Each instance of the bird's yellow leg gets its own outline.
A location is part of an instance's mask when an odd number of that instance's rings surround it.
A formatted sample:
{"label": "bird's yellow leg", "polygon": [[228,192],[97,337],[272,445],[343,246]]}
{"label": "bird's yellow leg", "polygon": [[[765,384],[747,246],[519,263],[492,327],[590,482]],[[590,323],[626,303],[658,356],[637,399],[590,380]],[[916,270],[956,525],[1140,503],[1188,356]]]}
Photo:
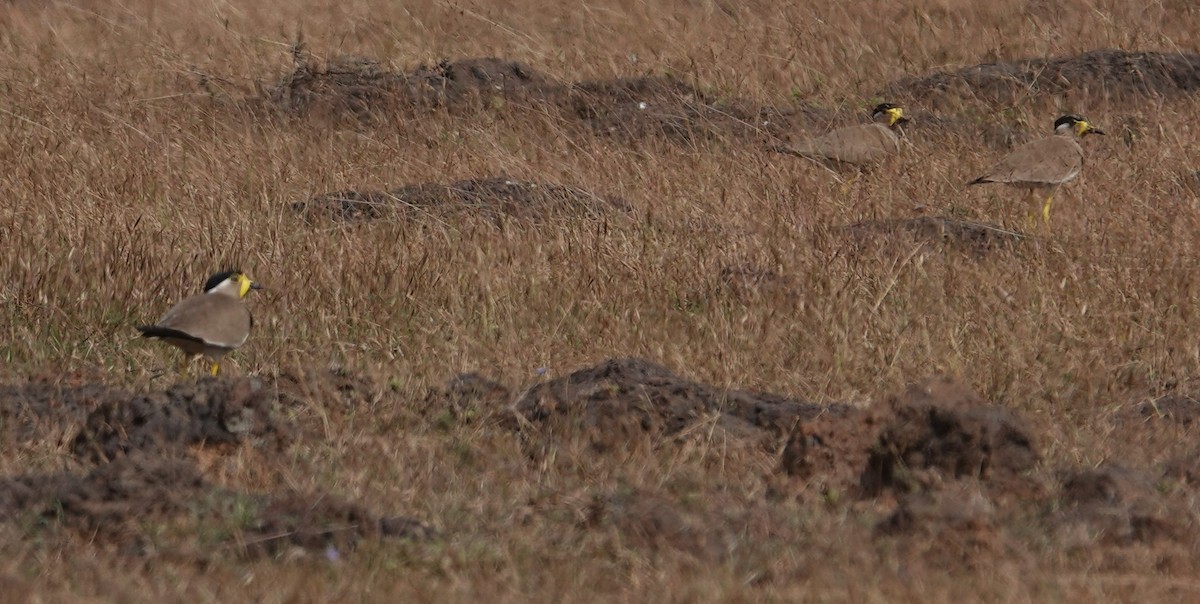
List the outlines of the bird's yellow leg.
{"label": "bird's yellow leg", "polygon": [[[1032,231],[1036,225],[1036,214],[1032,208],[1033,207],[1027,207],[1026,222],[1026,230]],[[1033,206],[1037,199],[1034,191],[1031,189],[1026,199],[1028,206]]]}
{"label": "bird's yellow leg", "polygon": [[217,376],[219,372],[219,363],[217,362],[213,362],[210,373],[213,377]]}
{"label": "bird's yellow leg", "polygon": [[1048,227],[1050,223],[1050,215],[1053,193],[1046,198],[1043,206],[1042,213],[1043,221]]}

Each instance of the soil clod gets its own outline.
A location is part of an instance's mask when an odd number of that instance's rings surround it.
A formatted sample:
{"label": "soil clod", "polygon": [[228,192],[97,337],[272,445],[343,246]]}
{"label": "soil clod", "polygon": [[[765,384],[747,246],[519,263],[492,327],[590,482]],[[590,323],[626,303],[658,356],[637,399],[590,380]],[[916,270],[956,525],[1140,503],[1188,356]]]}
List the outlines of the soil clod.
{"label": "soil clod", "polygon": [[[293,549],[346,552],[363,539],[387,537],[421,540],[433,538],[437,531],[420,521],[400,516],[380,516],[326,493],[297,494],[243,493],[211,484],[193,457],[196,446],[215,451],[243,442],[278,455],[296,438],[297,428],[281,414],[280,385],[255,378],[205,379],[180,383],[161,391],[136,395],[87,383],[78,386],[35,384],[25,388],[5,386],[0,394],[20,403],[15,416],[25,419],[62,413],[78,419],[78,430],[70,444],[83,469],[0,478],[0,519],[34,532],[59,527],[97,543],[112,544],[125,554],[150,554],[158,550],[160,533],[196,535],[189,547],[168,543],[173,551],[194,551],[203,556],[230,549],[250,556],[277,555]],[[332,375],[326,388],[311,383],[312,389],[339,391],[357,387],[357,382]],[[288,403],[304,392],[296,378],[286,384]]]}
{"label": "soil clod", "polygon": [[1057,515],[1057,522],[1061,529],[1075,525],[1085,526],[1103,542],[1118,545],[1128,545],[1136,542],[1147,543],[1162,540],[1185,540],[1194,534],[1195,523],[1191,512],[1179,506],[1174,506],[1156,491],[1153,479],[1147,474],[1117,465],[1110,465],[1070,472],[1064,479],[1061,498],[1062,506]]}
{"label": "soil clod", "polygon": [[72,444],[74,454],[93,461],[108,460],[133,450],[168,450],[200,443],[215,445],[251,441],[279,448],[291,441],[293,429],[277,415],[278,394],[275,388],[257,379],[247,378],[228,381],[208,378],[195,382],[179,383],[163,392],[124,398],[110,397],[90,414]]}
{"label": "soil clod", "polygon": [[1038,464],[1039,456],[1034,446],[1032,433],[1022,418],[1009,410],[986,404],[965,385],[946,379],[934,379],[911,387],[903,394],[891,401],[894,418],[883,430],[871,453],[861,479],[862,490],[869,497],[890,488],[902,492],[918,490],[944,479],[970,478],[1005,486]]}
{"label": "soil clod", "polygon": [[797,421],[818,416],[826,408],[815,404],[762,393],[721,389],[682,378],[664,367],[642,359],[614,359],[532,387],[516,403],[515,412],[526,421],[535,425],[567,417],[576,419],[578,427],[593,437],[593,444],[603,449],[622,442],[634,434],[677,434],[702,421],[711,420],[731,434],[753,435],[758,437],[779,436],[788,432]]}
{"label": "soil clod", "polygon": [[841,412],[832,412],[801,422],[789,438],[781,456],[780,469],[787,475],[813,484],[821,494],[828,496],[854,489],[867,462],[873,445],[878,438],[883,418],[873,411],[846,408]]}

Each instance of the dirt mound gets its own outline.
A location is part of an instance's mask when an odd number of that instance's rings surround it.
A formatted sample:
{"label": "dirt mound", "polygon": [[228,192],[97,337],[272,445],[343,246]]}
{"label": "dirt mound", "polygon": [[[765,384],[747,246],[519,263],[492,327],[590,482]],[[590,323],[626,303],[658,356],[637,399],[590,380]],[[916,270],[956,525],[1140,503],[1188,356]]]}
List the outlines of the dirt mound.
{"label": "dirt mound", "polygon": [[0,478],[0,518],[33,533],[56,527],[131,554],[154,553],[165,527],[171,535],[194,534],[193,542],[169,544],[173,552],[199,551],[201,555],[231,550],[247,555],[273,555],[292,550],[342,552],[363,539],[386,537],[431,539],[434,529],[413,519],[396,516],[379,516],[324,493],[237,493],[209,483],[191,453],[199,446],[219,455],[223,445],[246,443],[280,454],[299,432],[281,412],[316,392],[329,399],[344,397],[354,406],[370,396],[362,379],[336,372],[305,378],[291,377],[278,384],[254,378],[219,379],[211,378],[177,384],[164,391],[137,395],[92,384],[5,386],[0,394],[14,404],[5,411],[19,418],[49,416],[62,412],[77,418],[78,430],[70,442],[72,451],[90,470]]}
{"label": "dirt mound", "polygon": [[107,386],[97,383],[69,384],[39,381],[24,383],[0,385],[0,417],[17,419],[53,416],[82,416],[113,396],[115,392]]}
{"label": "dirt mound", "polygon": [[1070,93],[1104,100],[1134,100],[1139,98],[1185,94],[1200,90],[1200,55],[1185,53],[1134,52],[1103,48],[1076,56],[982,64],[950,72],[938,72],[918,77],[907,78],[891,83],[878,94],[882,97],[898,99],[936,109],[959,104],[964,101],[980,101],[991,104],[1012,105],[1032,96],[1055,96]]}
{"label": "dirt mound", "polygon": [[918,218],[874,220],[864,221],[841,227],[842,231],[851,237],[855,244],[863,247],[881,244],[928,242],[938,245],[947,245],[970,251],[981,255],[1001,249],[1008,249],[1029,237],[1006,229],[997,225],[964,220],[941,216],[923,216]]}
{"label": "dirt mound", "polygon": [[874,498],[890,490],[902,497],[903,493],[937,491],[959,479],[979,479],[1000,497],[1042,494],[1037,484],[1022,475],[1039,461],[1029,429],[1020,417],[1006,410],[986,404],[966,386],[946,378],[934,378],[912,386],[903,393],[867,409],[833,408],[819,416],[799,418],[780,457],[779,472],[793,481],[773,481],[770,493],[802,498],[815,491],[832,504],[844,494],[860,498]]}
{"label": "dirt mound", "polygon": [[1195,536],[1195,520],[1186,507],[1172,505],[1170,500],[1159,493],[1153,479],[1146,474],[1116,465],[1106,465],[1098,468],[1075,471],[1067,475],[1063,482],[1060,508],[1054,515],[1059,530],[1081,527],[1102,542],[1115,545],[1128,545],[1132,543],[1148,543],[1162,540],[1173,541],[1185,541]]}
{"label": "dirt mound", "polygon": [[996,510],[986,496],[976,488],[960,484],[956,488],[939,491],[928,491],[911,494],[901,497],[894,512],[877,525],[876,530],[883,534],[920,533],[934,534],[945,528],[974,531],[991,529]]}
{"label": "dirt mound", "polygon": [[580,121],[592,132],[629,141],[660,137],[672,140],[687,141],[722,136],[736,140],[741,137],[758,138],[781,135],[790,129],[790,122],[797,116],[793,110],[761,106],[739,99],[718,102],[692,85],[669,76],[641,76],[575,83],[561,105],[568,118]]}
{"label": "dirt mound", "polygon": [[873,444],[877,441],[884,417],[875,412],[847,408],[842,413],[825,413],[813,419],[802,422],[790,436],[781,456],[780,469],[787,475],[805,481],[804,488],[814,490],[828,499],[837,497],[843,492],[853,490],[867,464]]}
{"label": "dirt mound", "polygon": [[83,427],[72,443],[72,451],[82,458],[94,461],[109,460],[131,451],[169,450],[199,443],[213,445],[251,441],[279,448],[290,442],[294,431],[277,413],[278,393],[275,388],[257,379],[247,378],[229,380],[208,379],[178,384],[161,393],[107,399],[88,415]]}
{"label": "dirt mound", "polygon": [[119,535],[144,518],[179,512],[187,506],[203,488],[203,481],[194,464],[184,459],[149,455],[138,453],[104,464],[83,476],[70,474],[22,476],[0,480],[0,517],[12,518],[25,512],[40,518],[55,519],[68,527],[88,532],[104,532],[108,535]]}
{"label": "dirt mound", "polygon": [[1185,426],[1190,426],[1200,421],[1200,400],[1189,394],[1172,394],[1138,404],[1124,414],[1124,419],[1143,421],[1161,420]]}
{"label": "dirt mound", "polygon": [[947,379],[935,379],[913,386],[889,403],[894,416],[882,431],[871,452],[861,479],[863,493],[871,497],[889,488],[904,492],[937,485],[944,479],[974,478],[1003,489],[1013,489],[1024,483],[1021,474],[1035,466],[1039,460],[1030,430],[1022,418],[1008,410],[986,404],[966,386]]}
{"label": "dirt mound", "polygon": [[532,387],[516,403],[514,409],[520,420],[516,425],[536,425],[569,418],[573,430],[580,429],[590,435],[593,445],[600,449],[619,447],[635,434],[677,434],[700,422],[711,420],[726,433],[753,438],[770,438],[786,434],[798,420],[813,418],[826,411],[826,407],[767,394],[735,390],[726,390],[682,378],[664,367],[642,359],[614,359]]}
{"label": "dirt mound", "polygon": [[361,57],[339,57],[322,66],[301,50],[294,53],[295,68],[278,83],[265,89],[263,96],[271,105],[289,114],[318,113],[333,116],[351,115],[360,117],[385,115],[389,111],[444,108],[452,111],[485,107],[498,103],[539,98],[563,89],[562,85],[518,62],[494,58],[476,58],[440,62],[435,65],[422,65],[409,72],[393,72],[373,59]]}
{"label": "dirt mound", "polygon": [[787,539],[780,534],[792,525],[794,510],[780,510],[761,501],[755,494],[728,488],[728,483],[711,477],[696,475],[690,477],[676,476],[653,485],[634,485],[619,479],[614,485],[606,477],[594,476],[590,486],[572,490],[542,489],[519,502],[517,513],[524,523],[537,517],[558,519],[591,542],[599,542],[604,549],[612,547],[635,552],[638,558],[655,561],[672,560],[705,565],[719,562],[744,561],[753,543],[766,539]]}
{"label": "dirt mound", "polygon": [[247,524],[248,533],[242,540],[244,551],[250,555],[277,555],[297,546],[310,551],[322,551],[328,556],[351,550],[362,540],[386,537],[425,541],[435,538],[438,532],[427,524],[405,517],[377,517],[360,506],[321,494],[307,494],[291,493],[271,498],[264,502],[255,519]]}
{"label": "dirt mound", "polygon": [[508,408],[512,398],[512,392],[505,386],[476,373],[465,373],[452,378],[444,389],[431,392],[427,395],[425,409],[442,410],[458,421],[470,421],[482,416],[493,416]]}
{"label": "dirt mound", "polygon": [[524,182],[501,177],[457,181],[448,185],[433,183],[410,185],[389,191],[347,191],[324,194],[292,204],[292,209],[309,220],[326,219],[345,222],[364,221],[386,218],[414,217],[426,214],[448,215],[454,213],[470,213],[483,216],[499,224],[504,217],[538,221],[558,217],[598,219],[616,212],[629,212],[632,208],[623,199],[600,195],[580,188],[556,184]]}
{"label": "dirt mound", "polygon": [[695,86],[670,75],[650,75],[568,83],[546,76],[519,62],[496,58],[470,58],[419,66],[407,72],[389,70],[373,59],[358,57],[337,58],[323,66],[297,48],[293,71],[249,101],[252,107],[262,106],[287,115],[321,115],[332,118],[379,119],[401,111],[413,114],[439,108],[457,114],[500,109],[510,105],[535,107],[543,114],[559,116],[566,124],[579,126],[592,133],[632,141],[654,138],[685,142],[716,137],[735,142],[751,137],[777,136],[790,130],[791,121],[827,115],[814,109],[797,112],[791,109],[761,106],[742,99],[716,100]]}
{"label": "dirt mound", "polygon": [[394,213],[399,200],[386,191],[359,191],[347,190],[316,195],[306,200],[292,203],[292,210],[310,220],[327,219],[345,222],[368,221],[379,219]]}
{"label": "dirt mound", "polygon": [[99,383],[77,383],[42,381],[32,381],[25,383],[0,385],[0,436],[8,442],[49,441],[55,434],[61,439],[68,439],[76,432],[88,414],[98,407],[112,401],[125,399],[129,395]]}
{"label": "dirt mound", "polygon": [[1166,462],[1163,474],[1164,478],[1179,481],[1193,487],[1200,487],[1200,448],[1175,457]]}
{"label": "dirt mound", "polygon": [[137,452],[100,465],[86,474],[37,475],[0,479],[0,519],[12,521],[39,519],[31,525],[55,524],[97,540],[110,542],[129,554],[149,553],[154,549],[153,532],[166,523],[178,523],[200,535],[223,535],[219,542],[205,544],[222,548],[233,547],[248,555],[275,555],[287,548],[347,550],[363,538],[396,537],[425,540],[436,534],[431,527],[405,518],[377,518],[360,508],[324,494],[304,496],[293,494],[282,496],[237,494],[207,484],[192,459]]}
{"label": "dirt mound", "polygon": [[940,566],[965,564],[969,566],[991,559],[993,555],[1002,551],[1003,540],[998,530],[998,521],[995,507],[975,485],[959,484],[947,489],[909,494],[901,497],[895,510],[876,525],[874,531],[876,537],[902,537],[908,550]]}
{"label": "dirt mound", "polygon": [[716,560],[729,546],[718,527],[719,523],[704,510],[686,510],[666,497],[655,493],[632,489],[595,496],[587,512],[586,525],[590,528],[611,528],[619,533],[634,546],[652,551],[667,549],[679,550],[705,560]]}

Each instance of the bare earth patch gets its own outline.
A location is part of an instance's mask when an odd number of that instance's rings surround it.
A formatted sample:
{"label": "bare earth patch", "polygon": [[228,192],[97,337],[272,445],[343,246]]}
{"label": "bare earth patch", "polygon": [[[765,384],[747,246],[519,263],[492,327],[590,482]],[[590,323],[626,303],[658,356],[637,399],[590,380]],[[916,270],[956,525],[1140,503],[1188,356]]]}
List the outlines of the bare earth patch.
{"label": "bare earth patch", "polygon": [[858,246],[864,248],[901,244],[927,243],[959,249],[980,255],[1000,250],[1012,248],[1029,237],[997,225],[941,216],[921,216],[923,217],[873,220],[863,221],[840,227]]}
{"label": "bare earth patch", "polygon": [[[61,527],[96,542],[107,542],[126,554],[151,554],[163,547],[188,550],[201,557],[231,551],[246,555],[277,555],[288,550],[345,553],[362,540],[389,537],[428,539],[436,533],[428,525],[405,517],[379,516],[328,493],[242,493],[210,483],[191,454],[198,448],[218,455],[232,446],[250,446],[269,455],[279,455],[296,438],[297,428],[285,418],[284,407],[296,403],[272,384],[255,378],[207,379],[174,385],[165,390],[136,395],[90,383],[73,387],[38,384],[0,388],[0,404],[17,411],[12,425],[43,426],[49,417],[61,415],[59,421],[78,428],[69,445],[83,469],[0,478],[0,519],[18,524],[33,536],[45,528]],[[167,526],[177,542],[159,542],[162,529]]]}
{"label": "bare earth patch", "polygon": [[[1197,482],[1196,455],[1174,458],[1159,474],[1117,466],[1061,469],[1058,481],[1045,481],[1035,430],[1017,413],[988,403],[959,380],[931,378],[865,407],[821,405],[781,395],[719,387],[690,380],[648,360],[622,357],[523,388],[512,388],[477,374],[461,374],[426,395],[423,420],[444,427],[500,428],[534,454],[527,462],[538,466],[572,443],[583,443],[594,472],[648,441],[650,455],[671,458],[698,442],[732,443],[755,453],[740,456],[727,448],[712,472],[765,473],[766,494],[730,492],[720,478],[703,473],[677,478],[657,489],[597,484],[576,493],[549,493],[514,508],[514,514],[543,521],[565,516],[578,537],[612,543],[657,558],[684,557],[691,564],[761,565],[747,539],[776,540],[790,513],[846,515],[861,520],[843,528],[847,540],[871,543],[907,560],[935,566],[975,568],[1028,555],[1029,538],[1020,528],[1036,522],[1055,542],[1110,562],[1146,553],[1136,548],[1164,548],[1172,567],[1186,573],[1199,526],[1187,502]],[[132,557],[171,553],[200,561],[226,556],[340,559],[365,542],[389,538],[426,541],[440,534],[430,525],[407,516],[378,513],[329,493],[287,490],[251,492],[220,486],[197,461],[196,454],[225,456],[236,447],[251,447],[269,461],[287,455],[288,447],[320,435],[285,418],[316,395],[331,413],[352,413],[378,401],[375,384],[348,371],[337,370],[306,377],[290,375],[273,382],[256,379],[204,379],[137,396],[88,383],[71,388],[43,383],[6,387],[14,434],[62,413],[78,433],[67,442],[83,468],[0,477],[0,517],[28,537],[84,538]]]}
{"label": "bare earth patch", "polygon": [[519,421],[513,425],[533,428],[537,432],[581,432],[589,437],[593,446],[601,451],[619,448],[627,439],[642,434],[671,436],[682,433],[697,425],[710,423],[725,434],[754,441],[766,441],[786,433],[801,419],[815,417],[828,411],[825,406],[766,393],[723,389],[682,378],[662,366],[642,359],[614,359],[529,388],[515,403],[514,410]]}
{"label": "bare earth patch", "polygon": [[720,136],[730,142],[762,140],[765,135],[779,135],[788,131],[793,121],[809,117],[789,109],[760,106],[743,99],[717,99],[693,86],[669,76],[640,76],[608,80],[580,82],[571,86],[568,94],[560,104],[568,119],[578,120],[592,132],[631,142],[649,138],[662,138],[683,142]]}
{"label": "bare earth patch", "polygon": [[1152,543],[1160,540],[1190,543],[1196,539],[1196,519],[1194,513],[1182,499],[1157,491],[1155,477],[1147,473],[1117,465],[1104,465],[1098,468],[1081,469],[1067,473],[1063,481],[1059,507],[1055,512],[1055,523],[1061,530],[1082,529],[1084,536],[1075,537],[1117,545],[1129,545],[1135,543]]}
{"label": "bare earth patch", "polygon": [[941,566],[976,565],[994,561],[998,555],[1008,552],[995,506],[976,484],[958,483],[941,490],[928,490],[908,494],[900,498],[894,511],[875,526],[875,535],[880,538],[893,538],[902,540],[906,554],[919,556]]}
{"label": "bare earth patch", "polygon": [[72,451],[81,458],[100,463],[132,451],[166,451],[196,444],[215,446],[247,441],[277,449],[287,445],[293,438],[293,428],[277,414],[278,394],[272,386],[254,378],[230,381],[206,380],[177,384],[160,393],[145,395],[123,395],[111,392],[106,401],[89,414],[84,425],[72,443]]}
{"label": "bare earth patch", "polygon": [[828,413],[800,423],[790,435],[782,452],[779,469],[787,476],[798,481],[795,495],[802,496],[810,493],[826,497],[836,497],[843,493],[854,492],[869,458],[872,446],[877,440],[887,417],[875,411],[847,408],[844,413]]}
{"label": "bare earth patch", "polygon": [[1192,394],[1177,393],[1160,397],[1153,400],[1140,403],[1132,407],[1123,415],[1122,419],[1147,422],[1167,422],[1176,424],[1186,427],[1197,423],[1200,418],[1200,401]]}
{"label": "bare earth patch", "polygon": [[[711,491],[698,501],[676,494],[630,489],[592,491],[589,504],[579,499],[550,506],[578,516],[585,530],[617,531],[625,544],[650,552],[678,551],[700,560],[719,559],[739,542],[731,536],[762,523],[778,522],[779,505],[789,501],[852,514],[879,510],[868,536],[926,564],[971,567],[1023,557],[1029,546],[1019,528],[1035,521],[1064,545],[1090,543],[1104,547],[1097,555],[1119,559],[1123,547],[1166,542],[1182,552],[1191,546],[1196,525],[1180,494],[1159,494],[1152,474],[1121,469],[1065,469],[1061,480],[1047,479],[1034,428],[1018,413],[988,403],[961,382],[945,378],[927,379],[865,408],[814,404],[779,395],[720,388],[689,380],[649,361],[630,358],[610,360],[518,391],[474,374],[461,375],[426,399],[429,406],[449,409],[461,423],[491,417],[537,447],[536,464],[581,438],[601,463],[609,455],[627,456],[636,443],[650,437],[652,454],[672,456],[673,447],[687,447],[688,438],[678,438],[699,430],[780,454],[764,500],[751,505],[743,499],[717,504],[721,491]],[[1192,485],[1196,460],[1185,456],[1171,463],[1163,477]],[[753,457],[728,456],[723,463],[754,467]]]}
{"label": "bare earth patch", "polygon": [[383,219],[415,219],[425,216],[447,217],[468,214],[480,216],[497,223],[507,218],[541,221],[556,217],[582,219],[600,219],[611,215],[629,212],[631,208],[623,199],[598,194],[579,188],[560,184],[527,182],[503,177],[494,177],[459,181],[450,184],[428,183],[409,185],[388,191],[345,191],[322,194],[292,204],[292,210],[311,221],[321,219],[343,222],[356,222]]}
{"label": "bare earth patch", "polygon": [[1101,49],[1073,56],[980,64],[955,71],[938,72],[916,77],[908,77],[889,84],[879,94],[883,97],[900,99],[932,109],[953,109],[966,100],[999,105],[1012,105],[1032,96],[1051,96],[1076,93],[1092,98],[1126,101],[1188,94],[1200,89],[1200,55],[1184,53],[1134,52],[1112,49]]}
{"label": "bare earth patch", "polygon": [[425,111],[441,108],[454,112],[469,111],[504,102],[536,100],[562,91],[564,85],[519,62],[490,57],[443,61],[433,65],[422,65],[409,72],[395,72],[374,59],[362,57],[340,57],[321,65],[304,52],[294,54],[295,66],[292,72],[264,91],[263,99],[286,113],[295,115],[312,114],[334,117],[355,116],[362,118],[383,117],[389,111]]}
{"label": "bare earth patch", "polygon": [[970,478],[995,486],[1004,491],[1019,490],[1022,496],[1036,492],[1035,486],[1026,484],[1021,475],[1036,466],[1040,459],[1030,428],[1020,416],[1006,409],[985,404],[973,391],[957,382],[939,379],[912,386],[901,396],[893,398],[889,403],[893,416],[874,445],[862,475],[861,486],[865,495],[876,495],[890,488],[905,492],[937,485],[947,480]]}
{"label": "bare earth patch", "polygon": [[629,142],[652,139],[682,142],[716,138],[739,144],[786,133],[795,121],[828,122],[828,112],[771,107],[736,98],[719,98],[671,75],[646,75],[569,83],[541,73],[520,62],[491,57],[447,60],[406,71],[390,70],[376,60],[362,57],[341,57],[321,65],[303,52],[295,54],[295,69],[277,83],[266,87],[260,97],[248,101],[253,106],[292,116],[321,116],[334,119],[378,120],[398,112],[413,116],[436,109],[461,114],[515,107],[530,107],[559,116],[566,124],[579,126],[588,132]]}

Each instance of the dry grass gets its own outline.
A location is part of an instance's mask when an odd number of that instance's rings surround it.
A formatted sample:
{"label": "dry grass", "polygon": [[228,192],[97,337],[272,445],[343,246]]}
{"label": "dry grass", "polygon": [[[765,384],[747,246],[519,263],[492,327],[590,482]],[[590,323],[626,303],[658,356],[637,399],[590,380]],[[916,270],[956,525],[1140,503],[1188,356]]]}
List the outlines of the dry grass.
{"label": "dry grass", "polygon": [[[611,356],[647,356],[700,381],[865,405],[928,374],[957,374],[997,405],[1021,411],[1037,426],[1047,476],[1062,467],[1112,460],[1155,468],[1195,430],[1113,438],[1112,417],[1124,406],[1200,374],[1196,305],[1200,208],[1200,104],[1194,96],[1122,102],[1035,97],[995,118],[1040,132],[1061,112],[1081,112],[1115,136],[1088,141],[1085,175],[1059,195],[1052,234],[981,256],[917,240],[859,248],[834,227],[866,219],[938,214],[1021,226],[1018,193],[962,185],[1001,153],[972,134],[913,135],[914,150],[876,171],[851,179],[726,138],[683,144],[651,139],[635,145],[577,132],[555,115],[513,108],[460,115],[439,111],[363,124],[258,115],[233,103],[291,70],[290,47],[299,37],[319,61],[346,53],[374,57],[399,70],[446,57],[501,56],[569,81],[669,71],[721,98],[862,112],[875,92],[899,77],[993,60],[1074,54],[1098,48],[1197,52],[1200,12],[1187,0],[1143,4],[1113,1],[745,2],[435,2],[47,3],[17,0],[0,7],[0,242],[0,376],[7,381],[78,372],[129,388],[161,387],[174,354],[134,338],[133,324],[157,317],[173,300],[195,291],[212,270],[236,263],[271,289],[251,300],[259,329],[227,367],[232,373],[268,375],[342,365],[389,386],[385,403],[344,413],[312,403],[324,439],[298,442],[284,466],[266,471],[249,450],[223,460],[223,482],[244,487],[272,484],[334,493],[433,522],[448,534],[436,544],[372,543],[332,565],[319,560],[217,558],[206,565],[118,555],[97,544],[47,545],[12,526],[3,529],[3,575],[48,601],[117,601],[552,600],[1067,600],[1194,597],[1200,585],[1164,570],[1160,551],[1080,552],[1032,539],[980,567],[949,569],[912,561],[899,546],[870,538],[875,512],[766,498],[778,455],[760,448],[724,450],[709,440],[633,443],[627,456],[595,458],[566,444],[557,463],[533,463],[510,433],[484,423],[437,424],[438,411],[422,408],[426,389],[461,371],[479,371],[512,384],[530,383],[538,367],[560,375]],[[485,217],[309,225],[290,212],[290,202],[323,192],[496,175],[582,187],[629,200],[635,211],[606,221],[510,221],[498,229]],[[642,544],[625,531],[588,525],[588,502],[610,492],[652,493],[675,503],[707,499],[689,519],[733,532],[720,556],[687,545]],[[789,277],[789,290],[748,300],[713,291],[722,267],[750,263]],[[5,445],[0,464],[10,473],[62,464],[59,444]],[[962,119],[985,120],[982,107],[963,104]]]}

